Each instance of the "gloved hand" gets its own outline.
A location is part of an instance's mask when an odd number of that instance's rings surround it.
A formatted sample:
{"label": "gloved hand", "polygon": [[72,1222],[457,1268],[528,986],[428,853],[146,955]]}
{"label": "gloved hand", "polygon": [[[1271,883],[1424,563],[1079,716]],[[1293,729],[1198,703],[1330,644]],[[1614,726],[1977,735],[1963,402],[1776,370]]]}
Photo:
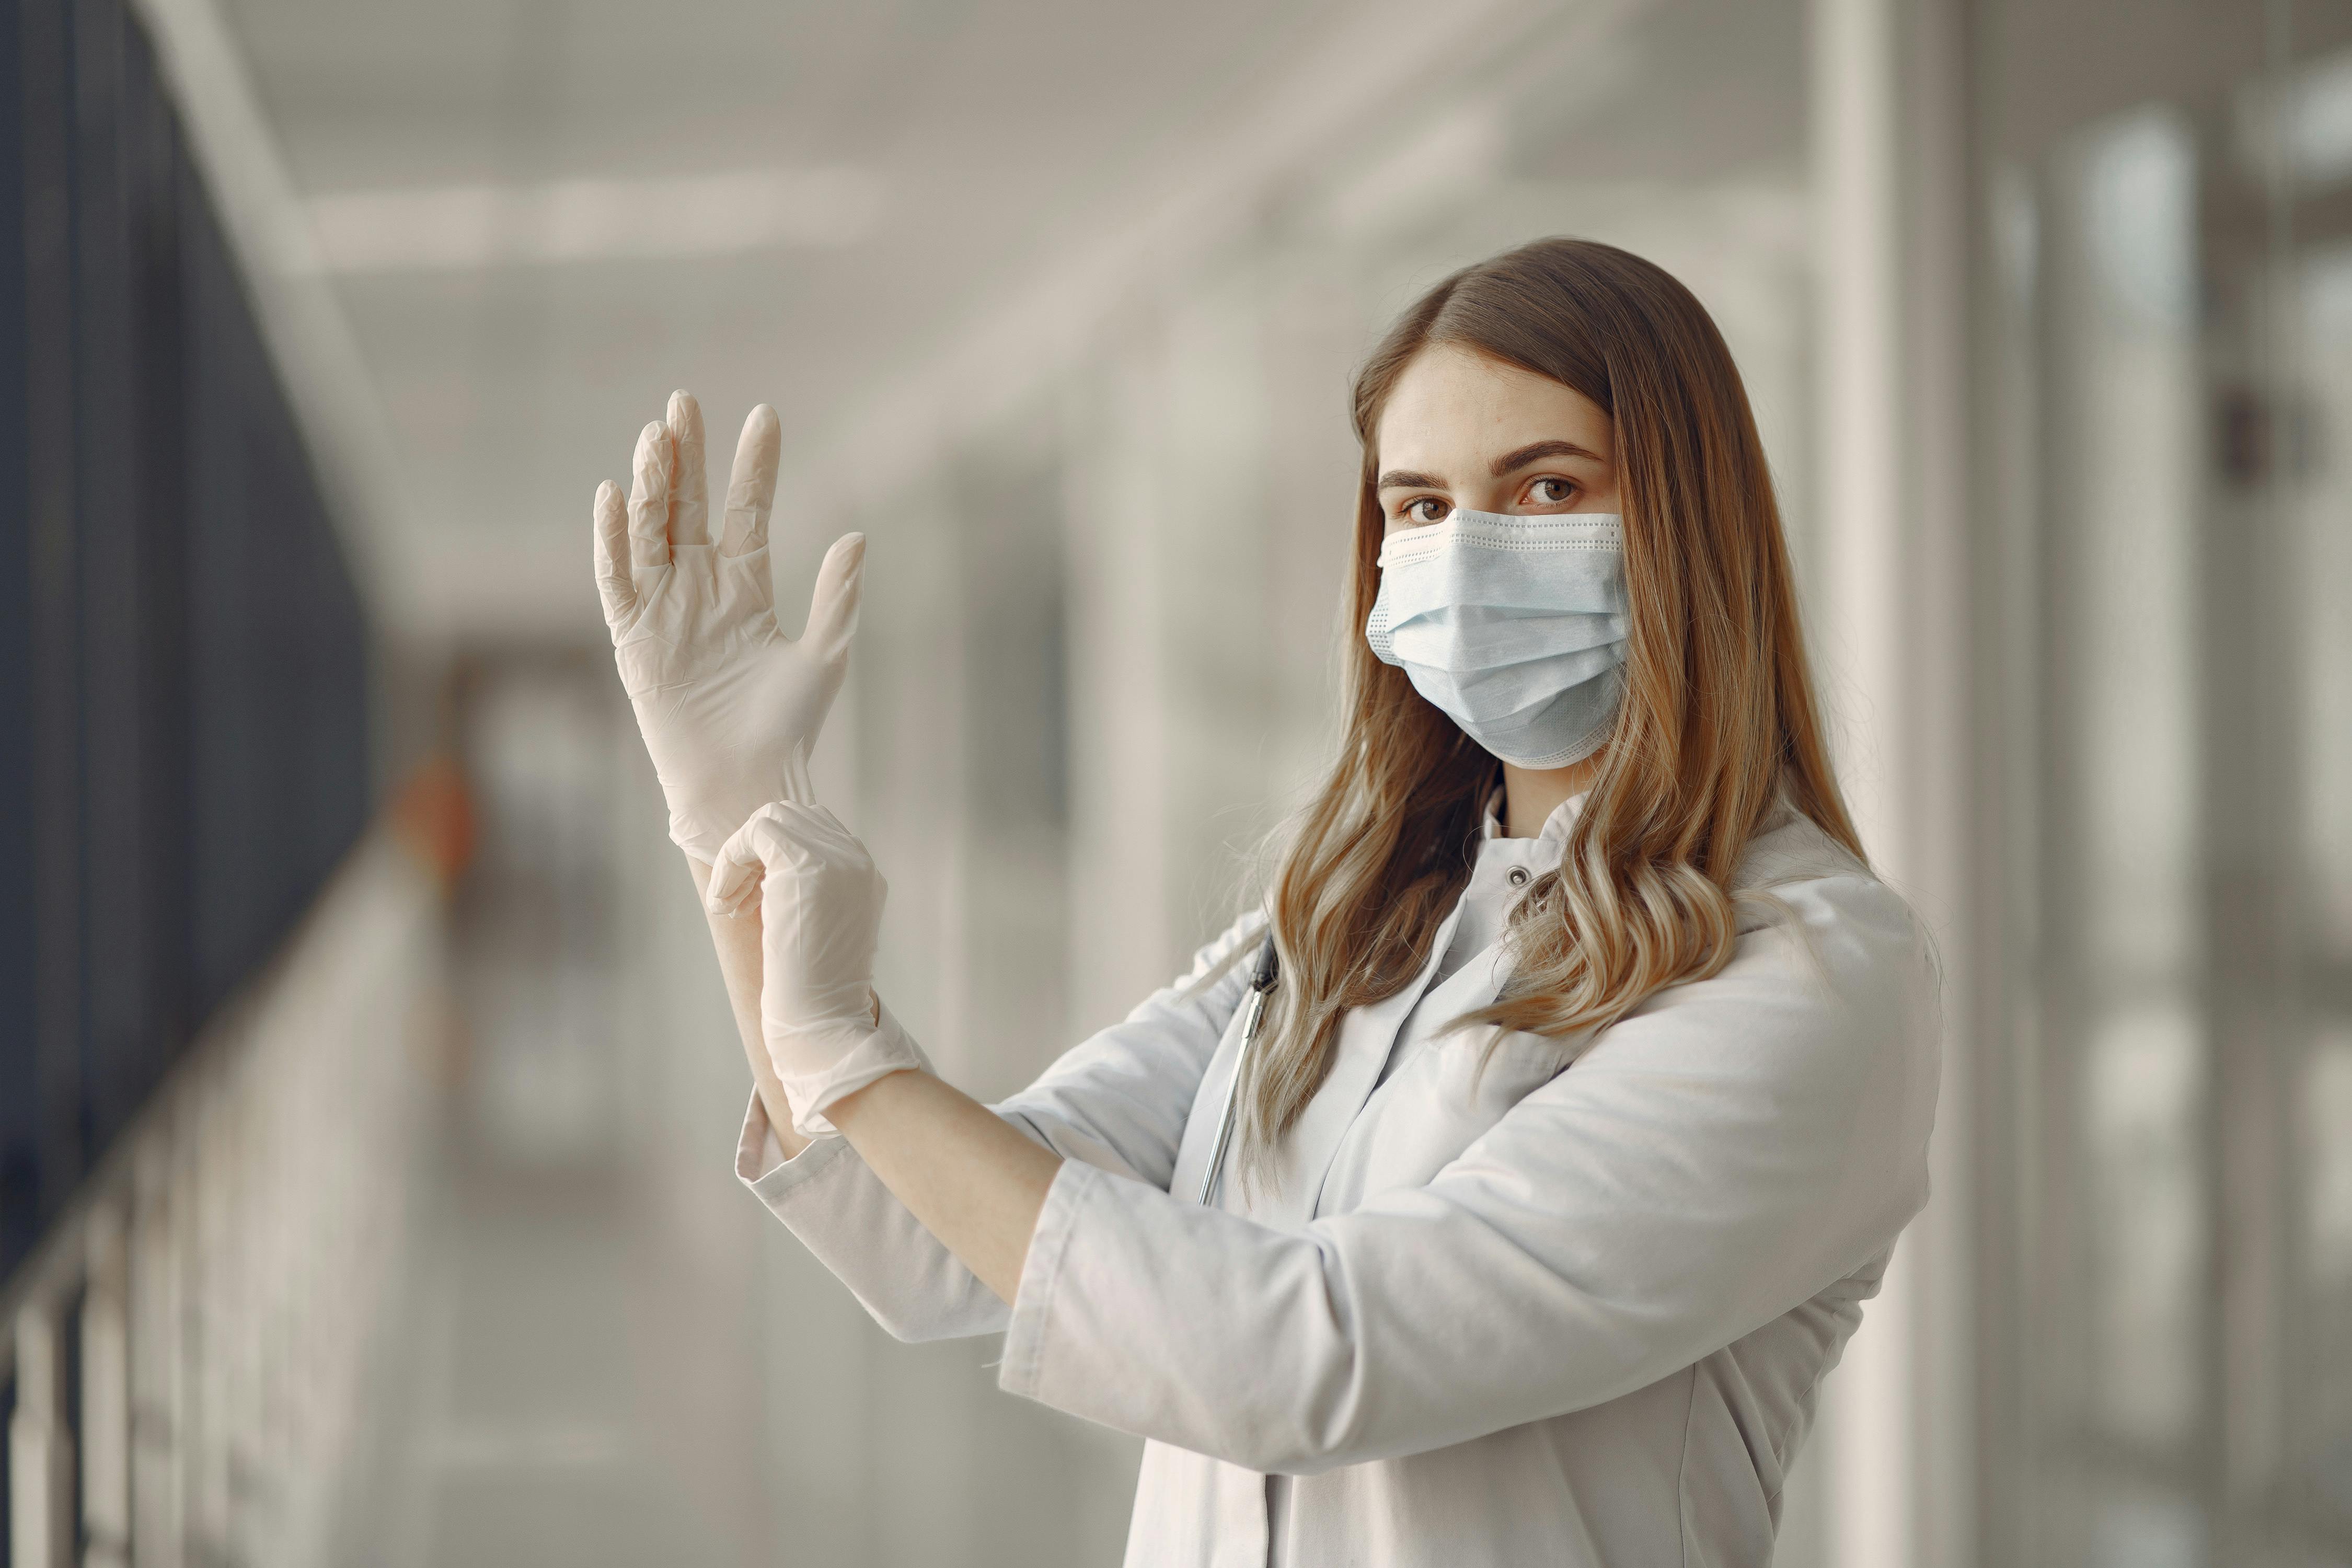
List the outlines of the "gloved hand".
{"label": "gloved hand", "polygon": [[776,624],[766,542],[780,453],[780,426],[772,408],[759,405],[747,418],[733,463],[720,543],[709,542],[702,419],[695,400],[681,390],[671,397],[667,424],[649,424],[638,438],[627,508],[612,484],[600,486],[594,502],[597,578],[618,667],[669,805],[671,838],[690,855],[708,863],[755,809],[784,794],[785,762],[796,747],[807,756],[843,680],[857,618],[864,542],[856,532],[835,542],[820,568],[803,636],[787,640]]}
{"label": "gloved hand", "polygon": [[835,1131],[822,1112],[838,1100],[896,1070],[930,1070],[920,1052],[877,1001],[871,979],[887,885],[863,845],[824,807],[784,800],[763,805],[725,843],[713,867],[705,900],[712,912],[741,915],[757,900],[762,923],[761,1024],[767,1052],[793,1110],[795,1130],[814,1138]]}

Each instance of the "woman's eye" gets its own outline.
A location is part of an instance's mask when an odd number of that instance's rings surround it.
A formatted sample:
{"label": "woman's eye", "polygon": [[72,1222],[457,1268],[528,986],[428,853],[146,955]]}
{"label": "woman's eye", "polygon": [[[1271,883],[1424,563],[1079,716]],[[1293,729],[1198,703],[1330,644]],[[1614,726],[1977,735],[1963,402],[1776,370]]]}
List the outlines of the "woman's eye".
{"label": "woman's eye", "polygon": [[1530,484],[1528,491],[1531,501],[1536,504],[1556,505],[1566,504],[1573,499],[1577,488],[1573,481],[1555,477],[1538,478]]}
{"label": "woman's eye", "polygon": [[1403,511],[1404,521],[1418,525],[1433,524],[1444,521],[1452,510],[1443,498],[1425,497],[1408,503]]}

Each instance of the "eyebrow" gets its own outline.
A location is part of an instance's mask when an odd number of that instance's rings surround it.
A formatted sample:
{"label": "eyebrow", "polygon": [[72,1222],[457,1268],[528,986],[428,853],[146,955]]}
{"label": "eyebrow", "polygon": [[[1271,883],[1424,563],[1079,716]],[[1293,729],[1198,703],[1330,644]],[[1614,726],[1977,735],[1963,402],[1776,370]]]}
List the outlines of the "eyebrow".
{"label": "eyebrow", "polygon": [[[1567,440],[1548,439],[1519,447],[1496,459],[1490,466],[1491,474],[1497,479],[1549,458],[1572,458],[1601,462],[1598,454]],[[1447,487],[1437,477],[1418,471],[1392,470],[1381,474],[1376,480],[1375,490],[1401,488],[1443,489]]]}
{"label": "eyebrow", "polygon": [[1550,439],[1534,443],[1504,455],[1494,461],[1490,471],[1494,477],[1500,478],[1543,459],[1552,458],[1572,458],[1598,461],[1601,460],[1598,454],[1571,442],[1559,439]]}

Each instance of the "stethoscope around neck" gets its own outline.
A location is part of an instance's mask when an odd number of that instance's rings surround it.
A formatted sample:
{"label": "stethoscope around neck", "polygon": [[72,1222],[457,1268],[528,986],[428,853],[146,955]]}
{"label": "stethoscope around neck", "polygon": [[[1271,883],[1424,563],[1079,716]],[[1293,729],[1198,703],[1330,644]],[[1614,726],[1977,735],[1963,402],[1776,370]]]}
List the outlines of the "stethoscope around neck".
{"label": "stethoscope around neck", "polygon": [[1236,1121],[1240,1090],[1251,1067],[1253,1049],[1263,1025],[1268,999],[1278,981],[1279,965],[1274,936],[1270,930],[1260,945],[1244,1013],[1241,1043],[1220,1116],[1213,1146],[1201,1184],[1198,1200],[1204,1206],[1211,1205],[1218,1193],[1223,1165]]}

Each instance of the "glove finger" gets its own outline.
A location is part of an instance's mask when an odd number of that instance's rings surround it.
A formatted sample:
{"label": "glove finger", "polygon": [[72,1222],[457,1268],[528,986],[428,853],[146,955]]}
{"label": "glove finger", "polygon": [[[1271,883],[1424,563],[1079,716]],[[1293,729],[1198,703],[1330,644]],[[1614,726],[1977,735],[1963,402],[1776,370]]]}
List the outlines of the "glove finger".
{"label": "glove finger", "polygon": [[776,486],[781,448],[781,428],[778,416],[770,405],[756,405],[745,421],[733,462],[727,497],[721,554],[735,557],[764,548]]}
{"label": "glove finger", "polygon": [[617,637],[636,603],[629,571],[630,551],[626,510],[617,489],[607,481],[599,485],[593,506],[594,554],[597,584],[608,626]]}
{"label": "glove finger", "polygon": [[633,461],[633,483],[628,507],[628,524],[633,568],[661,567],[671,560],[669,527],[672,479],[675,466],[673,444],[661,423],[649,423],[641,433]]}
{"label": "glove finger", "polygon": [[866,542],[863,532],[852,532],[835,542],[820,567],[803,637],[809,645],[809,651],[823,662],[836,663],[845,659],[857,626]]}
{"label": "glove finger", "polygon": [[671,438],[675,459],[671,538],[673,545],[705,545],[709,543],[704,425],[698,401],[685,390],[674,391],[667,405],[667,426]]}
{"label": "glove finger", "polygon": [[765,875],[765,860],[758,847],[755,829],[761,819],[756,815],[725,842],[713,863],[704,901],[709,912],[739,915],[751,907],[758,896]]}

